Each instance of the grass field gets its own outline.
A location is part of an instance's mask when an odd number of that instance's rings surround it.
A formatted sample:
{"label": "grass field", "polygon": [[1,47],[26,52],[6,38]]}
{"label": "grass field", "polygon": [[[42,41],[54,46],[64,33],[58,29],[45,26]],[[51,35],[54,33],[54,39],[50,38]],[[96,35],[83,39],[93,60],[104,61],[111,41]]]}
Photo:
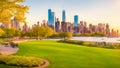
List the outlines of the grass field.
{"label": "grass field", "polygon": [[[30,56],[38,57],[46,59],[49,61],[50,61],[50,66],[46,67],[49,68],[120,68],[120,50],[99,48],[83,46],[82,45],[78,45],[63,43],[59,43],[55,41],[48,41],[44,40],[42,41],[30,41],[24,42],[19,44],[19,48],[20,48],[19,52],[16,54],[14,55]],[[19,68],[17,67],[11,67],[3,65],[0,65],[0,68]]]}

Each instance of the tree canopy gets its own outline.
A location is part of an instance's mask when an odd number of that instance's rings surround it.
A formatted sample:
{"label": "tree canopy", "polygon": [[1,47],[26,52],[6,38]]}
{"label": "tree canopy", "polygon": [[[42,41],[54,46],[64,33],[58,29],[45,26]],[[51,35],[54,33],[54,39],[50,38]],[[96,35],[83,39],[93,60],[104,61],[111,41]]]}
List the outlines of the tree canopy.
{"label": "tree canopy", "polygon": [[22,5],[21,3],[25,1],[23,0],[0,0],[0,22],[8,24],[12,21],[10,20],[14,18],[20,22],[26,22],[26,18],[25,15],[28,11],[29,10],[28,6]]}
{"label": "tree canopy", "polygon": [[36,26],[31,30],[29,31],[27,35],[30,37],[36,37],[37,39],[41,38],[40,39],[48,37],[54,35],[56,32],[51,28],[47,26]]}
{"label": "tree canopy", "polygon": [[65,39],[63,40],[68,39],[72,37],[72,33],[66,32],[62,32],[58,35],[62,38],[63,38]]}

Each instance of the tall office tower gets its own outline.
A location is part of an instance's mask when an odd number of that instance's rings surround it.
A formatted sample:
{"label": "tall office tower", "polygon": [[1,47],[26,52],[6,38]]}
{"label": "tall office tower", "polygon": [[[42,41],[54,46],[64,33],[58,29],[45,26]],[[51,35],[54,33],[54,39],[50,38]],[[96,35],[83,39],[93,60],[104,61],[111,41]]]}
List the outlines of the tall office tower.
{"label": "tall office tower", "polygon": [[69,22],[68,25],[68,32],[74,33],[73,32],[73,24]]}
{"label": "tall office tower", "polygon": [[54,29],[55,19],[55,13],[51,11],[53,10],[49,9],[48,10],[48,26],[49,26]]}
{"label": "tall office tower", "polygon": [[54,26],[55,24],[55,14],[56,13],[52,12],[52,24],[50,25]]}
{"label": "tall office tower", "polygon": [[110,30],[108,22],[106,25],[106,36],[110,36]]}
{"label": "tall office tower", "polygon": [[79,28],[79,33],[82,34],[84,33],[84,21],[80,21]]}
{"label": "tall office tower", "polygon": [[60,23],[59,18],[57,18],[55,24],[55,31],[58,33],[60,33]]}
{"label": "tall office tower", "polygon": [[52,10],[50,9],[48,9],[48,25],[51,25],[52,23]]}
{"label": "tall office tower", "polygon": [[74,18],[74,27],[78,27],[78,15],[75,15]]}
{"label": "tall office tower", "polygon": [[102,23],[98,23],[98,32],[104,33],[104,25]]}
{"label": "tall office tower", "polygon": [[62,22],[66,22],[66,14],[64,9],[62,12]]}
{"label": "tall office tower", "polygon": [[93,33],[93,25],[91,24],[89,24],[89,29],[90,33]]}

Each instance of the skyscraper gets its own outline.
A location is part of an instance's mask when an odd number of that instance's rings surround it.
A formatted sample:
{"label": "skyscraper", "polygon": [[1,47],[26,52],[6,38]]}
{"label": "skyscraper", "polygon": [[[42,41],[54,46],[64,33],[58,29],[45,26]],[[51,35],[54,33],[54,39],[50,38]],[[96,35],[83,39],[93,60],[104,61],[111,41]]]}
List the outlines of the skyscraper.
{"label": "skyscraper", "polygon": [[64,9],[62,12],[62,22],[66,22],[66,14]]}
{"label": "skyscraper", "polygon": [[55,13],[51,11],[53,10],[49,9],[48,10],[48,26],[52,27],[54,30],[55,18]]}
{"label": "skyscraper", "polygon": [[52,10],[50,9],[48,9],[48,25],[51,25],[52,21]]}
{"label": "skyscraper", "polygon": [[74,27],[77,27],[78,25],[78,15],[75,15],[74,18]]}
{"label": "skyscraper", "polygon": [[60,33],[60,23],[59,18],[57,18],[55,24],[55,31],[58,33]]}
{"label": "skyscraper", "polygon": [[54,26],[55,24],[55,14],[56,13],[52,12],[52,20],[51,25]]}

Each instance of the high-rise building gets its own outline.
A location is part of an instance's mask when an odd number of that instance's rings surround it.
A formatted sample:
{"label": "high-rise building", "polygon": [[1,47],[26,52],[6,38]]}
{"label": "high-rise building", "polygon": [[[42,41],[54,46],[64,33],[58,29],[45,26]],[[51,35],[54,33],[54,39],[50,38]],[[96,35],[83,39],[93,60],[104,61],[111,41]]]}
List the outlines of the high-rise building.
{"label": "high-rise building", "polygon": [[66,22],[66,14],[64,9],[62,12],[62,22]]}
{"label": "high-rise building", "polygon": [[60,33],[60,23],[59,18],[57,18],[55,24],[55,31],[58,33]]}
{"label": "high-rise building", "polygon": [[74,33],[73,32],[73,24],[69,22],[68,25],[68,32]]}
{"label": "high-rise building", "polygon": [[52,10],[50,9],[48,9],[48,25],[51,25],[52,21]]}
{"label": "high-rise building", "polygon": [[75,15],[74,18],[74,27],[78,27],[78,15]]}
{"label": "high-rise building", "polygon": [[106,25],[106,36],[110,36],[110,30],[108,22]]}
{"label": "high-rise building", "polygon": [[51,11],[53,10],[49,9],[48,10],[48,26],[49,26],[54,29],[55,21],[55,13]]}
{"label": "high-rise building", "polygon": [[52,24],[50,25],[54,26],[55,24],[55,12],[52,12]]}
{"label": "high-rise building", "polygon": [[62,22],[61,25],[61,31],[64,32],[68,32],[68,22]]}

